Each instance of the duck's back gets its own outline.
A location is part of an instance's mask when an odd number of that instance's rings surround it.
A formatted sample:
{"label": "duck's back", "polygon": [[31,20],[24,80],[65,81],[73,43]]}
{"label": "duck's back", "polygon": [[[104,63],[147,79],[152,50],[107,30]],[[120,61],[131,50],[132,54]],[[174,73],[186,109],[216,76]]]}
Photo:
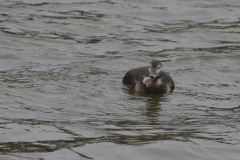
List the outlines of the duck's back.
{"label": "duck's back", "polygon": [[138,68],[132,69],[126,73],[123,79],[122,83],[127,86],[133,88],[134,88],[137,83],[142,83],[140,84],[144,85],[143,82],[144,76],[146,77],[150,76],[149,75],[148,67],[142,67]]}

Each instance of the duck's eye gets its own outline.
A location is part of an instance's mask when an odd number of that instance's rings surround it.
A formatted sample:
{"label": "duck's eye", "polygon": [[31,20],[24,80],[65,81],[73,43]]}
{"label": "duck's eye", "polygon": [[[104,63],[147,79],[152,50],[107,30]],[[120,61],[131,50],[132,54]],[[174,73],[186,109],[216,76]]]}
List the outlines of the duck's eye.
{"label": "duck's eye", "polygon": [[150,69],[150,64],[149,67]]}
{"label": "duck's eye", "polygon": [[161,67],[162,66],[157,67],[160,69]]}

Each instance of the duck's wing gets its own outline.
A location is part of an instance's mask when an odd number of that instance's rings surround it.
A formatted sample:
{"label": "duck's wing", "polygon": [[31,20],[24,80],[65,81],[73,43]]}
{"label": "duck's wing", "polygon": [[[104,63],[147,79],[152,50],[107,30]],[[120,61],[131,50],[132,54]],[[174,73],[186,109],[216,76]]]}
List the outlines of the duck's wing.
{"label": "duck's wing", "polygon": [[148,67],[139,67],[141,68],[136,68],[131,70],[127,72],[123,78],[122,83],[125,85],[129,87],[134,88],[137,82],[143,83],[144,75],[145,77],[149,76]]}
{"label": "duck's wing", "polygon": [[162,79],[161,77],[162,82],[168,85],[169,85],[169,86],[172,92],[175,88],[175,87],[174,83],[172,79],[168,73],[164,71],[162,71]]}

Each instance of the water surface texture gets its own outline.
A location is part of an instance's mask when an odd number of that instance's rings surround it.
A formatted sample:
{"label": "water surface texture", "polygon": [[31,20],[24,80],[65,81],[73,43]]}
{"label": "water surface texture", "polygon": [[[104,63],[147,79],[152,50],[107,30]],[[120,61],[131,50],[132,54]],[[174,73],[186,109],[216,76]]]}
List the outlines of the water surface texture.
{"label": "water surface texture", "polygon": [[[238,160],[240,155],[240,25],[240,0],[152,0],[148,1],[138,0],[70,0],[66,1],[60,0],[41,1],[25,0],[20,1],[0,0],[0,154],[0,159],[7,160],[49,160],[58,159],[77,160],[81,159],[110,160],[224,160]],[[158,95],[134,92],[121,84],[122,77],[130,69],[143,66],[148,66],[152,59],[161,60],[165,71],[169,72],[175,83],[176,87],[173,93]]]}

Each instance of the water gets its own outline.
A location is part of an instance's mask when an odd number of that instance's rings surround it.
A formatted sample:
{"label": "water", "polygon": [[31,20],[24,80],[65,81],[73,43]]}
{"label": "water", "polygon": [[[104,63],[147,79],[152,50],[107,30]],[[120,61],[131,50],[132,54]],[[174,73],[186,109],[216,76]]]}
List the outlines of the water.
{"label": "water", "polygon": [[[72,160],[79,159],[114,160],[131,159],[198,160],[205,159],[214,160],[239,159],[240,138],[240,73],[240,4],[238,0],[224,1],[193,1],[183,0],[159,1],[155,0],[147,1],[124,0],[116,1],[99,1],[95,0],[87,1],[35,1],[25,0],[21,1],[1,0],[0,5],[0,121],[0,159],[22,160],[29,159],[40,160],[65,159]],[[169,72],[175,83],[176,87],[173,93],[158,95],[139,93],[130,90],[121,84],[121,79],[128,70],[138,67],[147,66],[152,59],[162,60],[164,70]]]}

